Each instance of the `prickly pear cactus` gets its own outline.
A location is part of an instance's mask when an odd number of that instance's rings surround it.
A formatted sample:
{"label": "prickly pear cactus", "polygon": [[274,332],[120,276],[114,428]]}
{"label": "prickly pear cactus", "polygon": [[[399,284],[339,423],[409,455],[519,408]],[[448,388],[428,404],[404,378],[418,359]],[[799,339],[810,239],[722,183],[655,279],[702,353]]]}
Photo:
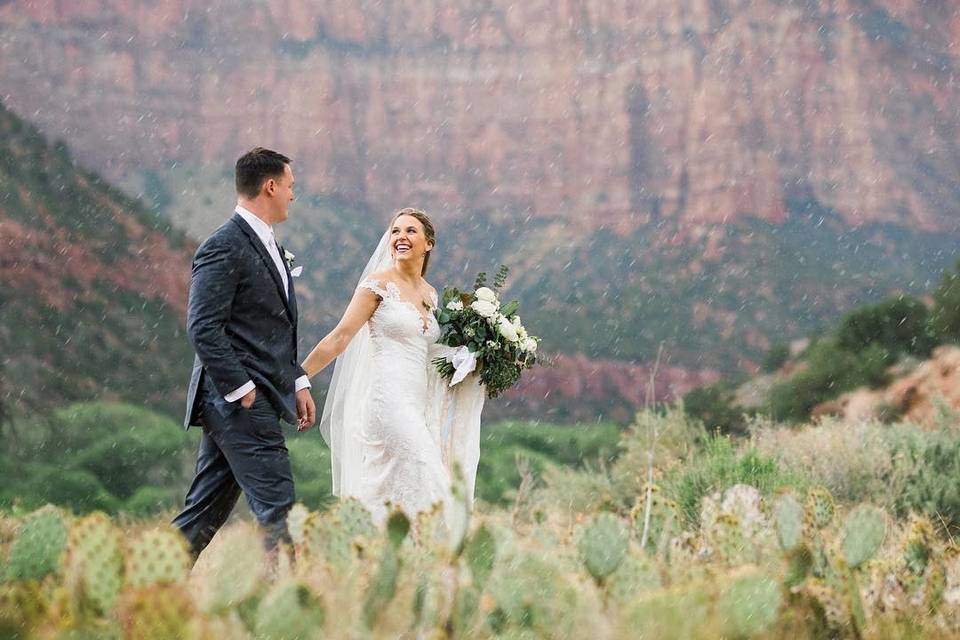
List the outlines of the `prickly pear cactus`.
{"label": "prickly pear cactus", "polygon": [[921,575],[925,570],[936,545],[936,531],[928,518],[914,514],[910,518],[903,545],[903,559],[906,570],[915,575]]}
{"label": "prickly pear cactus", "polygon": [[810,490],[808,494],[805,509],[805,524],[812,529],[819,530],[828,527],[833,521],[835,513],[835,504],[832,496],[828,490],[822,487],[817,487]]}
{"label": "prickly pear cactus", "polygon": [[410,521],[402,511],[396,510],[391,513],[386,522],[386,530],[388,542],[394,547],[398,549],[403,543],[410,531],[411,527]]}
{"label": "prickly pear cactus", "polygon": [[363,609],[363,617],[368,628],[373,628],[386,608],[395,597],[397,589],[397,583],[401,567],[401,562],[399,550],[410,530],[410,521],[402,511],[395,510],[388,517],[386,524],[386,531],[388,544],[384,547],[377,572],[369,588]]}
{"label": "prickly pear cactus", "polygon": [[655,561],[635,551],[626,555],[618,568],[606,580],[604,586],[607,595],[615,602],[624,604],[635,598],[640,594],[661,588],[662,584],[660,571]]}
{"label": "prickly pear cactus", "polygon": [[725,631],[724,637],[751,637],[766,631],[776,622],[781,604],[781,587],[775,580],[759,571],[753,570],[734,577],[729,585],[724,586],[717,604],[717,612]]}
{"label": "prickly pear cactus", "polygon": [[561,638],[573,637],[572,631],[577,601],[577,593],[565,576],[563,571],[550,559],[539,554],[525,553],[504,558],[497,566],[488,586],[489,602],[485,605],[481,601],[481,610],[487,611],[487,623],[498,636],[523,629],[533,630],[532,637],[544,637]]}
{"label": "prickly pear cactus", "polygon": [[256,623],[256,638],[266,640],[295,640],[318,637],[322,634],[325,622],[325,611],[321,601],[304,583],[297,581],[291,581],[277,584],[263,599],[257,608]]}
{"label": "prickly pear cactus", "polygon": [[456,556],[462,552],[469,529],[471,510],[471,501],[467,493],[466,485],[460,465],[455,462],[453,472],[453,480],[451,488],[452,499],[450,507],[446,512],[447,537],[446,544],[448,551]]}
{"label": "prickly pear cactus", "polygon": [[731,564],[737,564],[741,562],[750,543],[743,534],[741,521],[737,516],[731,513],[721,512],[716,517],[710,527],[705,533],[710,545],[717,557]]}
{"label": "prickly pear cactus", "polygon": [[455,637],[471,637],[477,618],[481,595],[481,591],[475,585],[458,589],[451,620]]}
{"label": "prickly pear cactus", "polygon": [[368,590],[363,609],[364,622],[371,630],[395,596],[398,576],[400,571],[400,558],[396,548],[391,544],[384,547],[377,572]]}
{"label": "prickly pear cactus", "polygon": [[717,629],[711,625],[710,604],[713,597],[712,590],[701,582],[691,582],[674,588],[655,590],[642,594],[626,605],[620,617],[619,626],[615,637],[622,638],[700,638],[717,637]]}
{"label": "prickly pear cactus", "polygon": [[124,592],[118,608],[124,640],[142,640],[158,638],[189,638],[190,620],[193,615],[193,604],[185,589],[178,585],[155,585],[141,589],[134,589]]}
{"label": "prickly pear cactus", "polygon": [[443,521],[443,507],[441,503],[436,503],[432,507],[417,514],[414,527],[418,541],[423,546],[427,548],[435,548],[446,547],[448,536],[445,525]]}
{"label": "prickly pear cactus", "polygon": [[347,498],[339,502],[331,511],[331,515],[333,515],[341,527],[345,529],[351,539],[360,536],[371,538],[377,535],[377,529],[368,510],[357,500],[351,498]]}
{"label": "prickly pear cactus", "polygon": [[670,538],[679,532],[681,528],[680,508],[675,501],[665,498],[657,485],[651,485],[650,496],[650,515],[648,524],[646,510],[646,486],[631,511],[631,518],[633,533],[637,541],[642,542],[645,525],[647,529],[647,538],[646,542],[647,550],[660,552],[667,549]]}
{"label": "prickly pear cactus", "polygon": [[292,542],[296,545],[302,545],[304,540],[304,525],[311,511],[301,503],[296,503],[289,511],[287,515],[287,523]]}
{"label": "prickly pear cactus", "polygon": [[823,630],[831,633],[830,637],[843,636],[846,629],[850,628],[851,615],[848,604],[837,590],[821,580],[812,579],[805,583],[802,592],[806,597],[819,621],[817,626]]}
{"label": "prickly pear cactus", "polygon": [[132,539],[127,548],[125,578],[128,585],[139,588],[157,584],[166,584],[175,583],[185,579],[189,573],[192,560],[186,541],[178,531],[170,527],[157,527],[141,531]]}
{"label": "prickly pear cactus", "polygon": [[350,564],[356,557],[358,549],[376,536],[377,531],[369,513],[357,500],[351,498],[342,501],[326,513],[312,512],[304,520],[302,541],[300,548],[302,555],[310,562],[325,562],[341,571],[347,571]]}
{"label": "prickly pear cactus", "polygon": [[250,525],[242,524],[223,530],[206,552],[206,564],[203,578],[200,601],[204,610],[209,612],[218,613],[245,601],[255,594],[262,584],[266,555],[261,534]]}
{"label": "prickly pear cactus", "polygon": [[464,552],[466,562],[470,569],[471,576],[475,585],[482,590],[493,570],[496,559],[496,541],[491,531],[485,525],[481,525],[472,535],[467,542]]}
{"label": "prickly pear cactus", "polygon": [[90,603],[98,613],[106,613],[113,608],[122,585],[123,557],[121,543],[121,533],[104,513],[94,513],[75,522],[69,533],[67,560],[67,573],[73,578],[67,581],[79,587],[83,601]]}
{"label": "prickly pear cactus", "polygon": [[856,568],[873,557],[884,540],[886,533],[886,517],[882,510],[872,505],[860,505],[850,512],[845,521],[842,544],[843,558],[849,567]]}
{"label": "prickly pear cactus", "polygon": [[628,543],[628,534],[622,522],[615,515],[608,513],[600,513],[582,528],[577,546],[579,557],[588,571],[595,580],[601,582],[616,570],[622,561],[627,551]]}
{"label": "prickly pear cactus", "polygon": [[52,573],[60,572],[67,539],[67,530],[63,514],[55,507],[47,506],[28,515],[18,529],[7,559],[7,564],[2,574],[3,580],[38,580]]}
{"label": "prickly pear cactus", "polygon": [[0,584],[0,638],[29,638],[31,629],[42,620],[47,611],[47,602],[38,583],[34,581],[26,581],[14,583]]}
{"label": "prickly pear cactus", "polygon": [[776,528],[778,542],[784,551],[790,551],[794,549],[802,542],[803,532],[803,509],[793,492],[786,492],[777,497],[773,506],[773,517]]}

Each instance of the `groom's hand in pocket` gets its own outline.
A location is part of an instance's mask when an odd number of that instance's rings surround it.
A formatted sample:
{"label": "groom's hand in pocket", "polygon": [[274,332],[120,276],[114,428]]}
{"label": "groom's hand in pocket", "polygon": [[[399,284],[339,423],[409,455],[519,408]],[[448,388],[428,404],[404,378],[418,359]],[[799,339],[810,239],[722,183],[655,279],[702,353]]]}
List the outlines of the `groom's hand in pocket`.
{"label": "groom's hand in pocket", "polygon": [[250,409],[254,403],[256,398],[257,391],[255,387],[240,399],[240,405],[245,409]]}
{"label": "groom's hand in pocket", "polygon": [[316,416],[316,410],[314,401],[309,388],[304,388],[297,392],[296,396],[297,406],[298,426],[297,424],[298,431],[302,432],[307,430],[314,424]]}

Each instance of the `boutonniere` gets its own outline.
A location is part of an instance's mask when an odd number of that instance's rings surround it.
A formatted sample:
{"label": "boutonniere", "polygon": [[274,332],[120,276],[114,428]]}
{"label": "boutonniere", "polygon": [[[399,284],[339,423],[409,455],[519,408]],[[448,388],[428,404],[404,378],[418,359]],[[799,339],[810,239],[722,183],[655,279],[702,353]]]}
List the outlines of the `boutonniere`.
{"label": "boutonniere", "polygon": [[283,250],[284,254],[284,260],[286,261],[287,265],[290,270],[291,276],[298,277],[302,274],[303,268],[302,266],[293,267],[295,256],[296,255],[289,251],[284,248]]}

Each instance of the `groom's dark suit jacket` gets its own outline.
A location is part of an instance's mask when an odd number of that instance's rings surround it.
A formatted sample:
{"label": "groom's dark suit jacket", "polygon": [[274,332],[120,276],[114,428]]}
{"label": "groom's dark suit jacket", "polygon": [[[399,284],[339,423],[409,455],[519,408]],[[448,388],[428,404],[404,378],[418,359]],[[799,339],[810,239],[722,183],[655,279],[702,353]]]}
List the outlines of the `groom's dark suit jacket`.
{"label": "groom's dark suit jacket", "polygon": [[228,403],[223,397],[251,380],[255,383],[258,396],[265,394],[282,419],[291,424],[296,423],[295,380],[306,373],[297,361],[297,310],[293,279],[287,270],[289,295],[285,297],[281,276],[261,240],[240,215],[235,214],[199,246],[193,261],[187,320],[188,335],[196,354],[189,390],[184,427],[200,426],[202,396],[197,390],[212,383],[216,391],[215,408],[226,417],[239,408],[239,401]]}

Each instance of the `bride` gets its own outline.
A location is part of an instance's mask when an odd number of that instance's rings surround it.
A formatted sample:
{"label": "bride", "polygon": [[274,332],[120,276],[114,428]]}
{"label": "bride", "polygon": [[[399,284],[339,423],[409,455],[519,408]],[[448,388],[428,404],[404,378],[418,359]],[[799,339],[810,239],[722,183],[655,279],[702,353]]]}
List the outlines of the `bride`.
{"label": "bride", "polygon": [[458,466],[464,474],[467,497],[471,499],[479,452],[479,419],[483,401],[482,388],[474,375],[451,389],[435,370],[432,359],[446,354],[447,347],[436,344],[441,330],[433,314],[438,303],[437,292],[424,278],[436,240],[434,227],[426,213],[408,207],[397,212],[363,273],[349,305],[336,327],[315,346],[302,365],[311,378],[337,358],[319,427],[332,452],[333,494],[358,498],[380,523],[385,519],[388,502],[411,517],[439,502],[450,508],[453,467]]}

